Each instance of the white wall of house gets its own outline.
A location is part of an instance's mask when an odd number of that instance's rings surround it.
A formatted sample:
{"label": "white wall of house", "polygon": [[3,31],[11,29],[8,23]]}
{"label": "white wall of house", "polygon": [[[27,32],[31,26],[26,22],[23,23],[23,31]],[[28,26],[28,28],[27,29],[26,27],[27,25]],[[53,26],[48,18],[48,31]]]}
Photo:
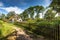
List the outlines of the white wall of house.
{"label": "white wall of house", "polygon": [[18,22],[22,22],[22,19],[20,18],[16,21]]}
{"label": "white wall of house", "polygon": [[58,16],[60,16],[60,13],[58,13]]}
{"label": "white wall of house", "polygon": [[57,13],[55,17],[56,17],[60,16],[60,13]]}

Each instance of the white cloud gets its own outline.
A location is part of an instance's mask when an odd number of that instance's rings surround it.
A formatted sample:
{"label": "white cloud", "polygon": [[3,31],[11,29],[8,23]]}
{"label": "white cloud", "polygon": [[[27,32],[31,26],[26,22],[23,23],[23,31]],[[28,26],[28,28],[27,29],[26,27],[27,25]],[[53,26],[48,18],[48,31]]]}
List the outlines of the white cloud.
{"label": "white cloud", "polygon": [[15,6],[16,7],[5,7],[0,9],[2,9],[8,11],[6,12],[15,11],[16,14],[19,14],[23,12],[24,10]]}
{"label": "white cloud", "polygon": [[4,3],[0,2],[0,7],[4,5],[2,4]]}

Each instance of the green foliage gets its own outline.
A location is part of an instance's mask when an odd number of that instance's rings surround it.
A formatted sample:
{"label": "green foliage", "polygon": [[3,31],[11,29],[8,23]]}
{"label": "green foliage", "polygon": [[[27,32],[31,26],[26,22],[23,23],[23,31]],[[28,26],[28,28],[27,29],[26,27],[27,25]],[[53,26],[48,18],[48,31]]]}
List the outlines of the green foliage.
{"label": "green foliage", "polygon": [[36,21],[30,18],[30,19],[26,21],[29,23],[34,23]]}
{"label": "green foliage", "polygon": [[54,10],[51,9],[47,11],[44,17],[45,19],[50,20],[54,19],[56,14],[57,13],[51,12]]}
{"label": "green foliage", "polygon": [[[47,11],[43,19],[40,19],[39,16],[40,16],[39,13],[41,13],[43,11],[44,7],[40,6],[32,6],[34,7],[30,7],[24,11],[24,12],[19,15],[19,18],[20,16],[23,20],[23,22],[16,22],[13,24],[18,25],[16,26],[23,28],[30,36],[32,34],[37,36],[41,36],[41,35],[47,38],[52,39],[53,39],[58,37],[58,33],[57,35],[58,31],[58,28],[60,24],[60,15],[59,17],[55,17],[56,13],[51,12],[54,10],[51,9]],[[0,38],[4,37],[8,35],[12,32],[13,28],[12,29],[13,25],[6,23],[0,20]],[[58,8],[56,7],[60,7],[59,4],[60,6],[59,2],[57,3],[55,2],[59,0],[53,0],[51,4],[51,5],[53,8],[53,9],[57,10],[57,13],[60,9]],[[7,15],[7,17],[8,19],[13,16],[15,16],[15,12],[9,12]],[[3,20],[5,16],[3,13],[1,17]],[[35,20],[34,17],[34,12],[36,12],[36,15],[37,13]],[[29,17],[30,14],[30,19]],[[56,4],[56,5],[55,6],[55,4]],[[59,31],[60,31],[60,30],[59,29]],[[59,36],[60,36],[60,35],[59,34]],[[55,38],[55,36],[56,36],[56,37]],[[60,38],[59,37],[59,39],[60,39]]]}
{"label": "green foliage", "polygon": [[34,13],[34,7],[28,7],[30,8],[26,9],[28,14],[31,16],[29,17],[33,19]]}
{"label": "green foliage", "polygon": [[[24,11],[24,12],[20,14],[23,19],[28,18],[30,18],[34,19],[35,12],[37,14],[36,17],[37,18],[39,18],[40,15],[38,14],[41,13],[43,11],[44,7],[42,6],[33,6],[31,7],[30,7]],[[30,17],[29,16],[30,14]]]}
{"label": "green foliage", "polygon": [[6,23],[2,21],[0,21],[0,39],[7,36],[8,35],[13,32],[13,28],[11,24]]}
{"label": "green foliage", "polygon": [[4,20],[5,18],[5,14],[1,14],[0,19],[0,20]]}
{"label": "green foliage", "polygon": [[39,18],[40,15],[38,14],[41,13],[43,11],[44,7],[42,6],[36,6],[34,7],[35,9],[36,14],[37,12],[36,18]]}
{"label": "green foliage", "polygon": [[58,12],[60,12],[59,9],[60,11],[60,0],[52,0],[51,5],[50,3],[50,7],[54,7],[52,8]]}
{"label": "green foliage", "polygon": [[14,13],[16,12],[12,11],[7,14],[7,19],[8,19],[16,14]]}
{"label": "green foliage", "polygon": [[57,17],[55,18],[59,20],[60,20],[60,16],[59,16]]}
{"label": "green foliage", "polygon": [[18,24],[20,28],[21,27],[25,30],[26,30],[29,35],[34,34],[32,35],[40,36],[41,35],[45,37],[50,39],[54,39],[56,35],[58,38],[58,34],[54,34],[59,32],[57,31],[58,27],[59,23],[60,25],[60,20],[56,19],[58,20],[47,21],[42,19],[40,20],[39,18],[39,21],[34,20],[30,19],[30,21],[29,19],[27,23],[17,23],[19,24],[16,23],[17,26]]}
{"label": "green foliage", "polygon": [[24,11],[24,12],[20,14],[20,15],[23,20],[26,20],[28,17],[28,15],[26,11]]}

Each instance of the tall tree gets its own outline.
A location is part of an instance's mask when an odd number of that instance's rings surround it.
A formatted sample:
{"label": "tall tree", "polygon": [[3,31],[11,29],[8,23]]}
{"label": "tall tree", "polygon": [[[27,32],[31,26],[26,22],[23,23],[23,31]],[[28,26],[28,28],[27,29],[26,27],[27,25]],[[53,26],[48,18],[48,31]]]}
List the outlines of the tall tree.
{"label": "tall tree", "polygon": [[29,7],[27,10],[28,15],[30,15],[30,19],[31,17],[33,20],[34,13],[34,7]]}
{"label": "tall tree", "polygon": [[35,6],[34,9],[37,15],[36,14],[36,18],[39,18],[40,15],[38,14],[41,13],[44,8],[43,6]]}
{"label": "tall tree", "polygon": [[26,9],[24,12],[20,14],[20,17],[24,20],[25,20],[29,17],[28,16]]}
{"label": "tall tree", "polygon": [[34,17],[34,13],[36,13],[36,15],[37,13],[36,18],[39,18],[40,14],[39,16],[40,11],[41,13],[44,8],[43,6],[31,6],[33,7],[28,7],[30,8],[26,9],[28,14],[31,16],[29,17],[33,19]]}
{"label": "tall tree", "polygon": [[40,11],[41,13],[44,8],[43,6],[32,6],[27,9],[21,14],[20,15],[24,17],[22,18],[28,18],[30,15],[30,18],[34,19],[34,18],[35,13],[34,15],[35,11],[37,15],[36,14],[36,18],[39,18],[40,14],[39,16]]}

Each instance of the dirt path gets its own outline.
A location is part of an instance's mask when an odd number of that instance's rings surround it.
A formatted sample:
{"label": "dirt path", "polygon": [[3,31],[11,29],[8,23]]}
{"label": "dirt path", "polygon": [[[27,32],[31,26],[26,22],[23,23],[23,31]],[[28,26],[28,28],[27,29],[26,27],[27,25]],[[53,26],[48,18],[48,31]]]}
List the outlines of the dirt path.
{"label": "dirt path", "polygon": [[28,37],[30,36],[26,34],[23,29],[17,27],[13,27],[15,31],[15,32],[11,34],[12,35],[7,38],[9,40],[32,40],[32,38]]}
{"label": "dirt path", "polygon": [[14,27],[14,28],[18,35],[21,34],[27,35],[26,34],[23,30],[23,29],[16,27]]}

